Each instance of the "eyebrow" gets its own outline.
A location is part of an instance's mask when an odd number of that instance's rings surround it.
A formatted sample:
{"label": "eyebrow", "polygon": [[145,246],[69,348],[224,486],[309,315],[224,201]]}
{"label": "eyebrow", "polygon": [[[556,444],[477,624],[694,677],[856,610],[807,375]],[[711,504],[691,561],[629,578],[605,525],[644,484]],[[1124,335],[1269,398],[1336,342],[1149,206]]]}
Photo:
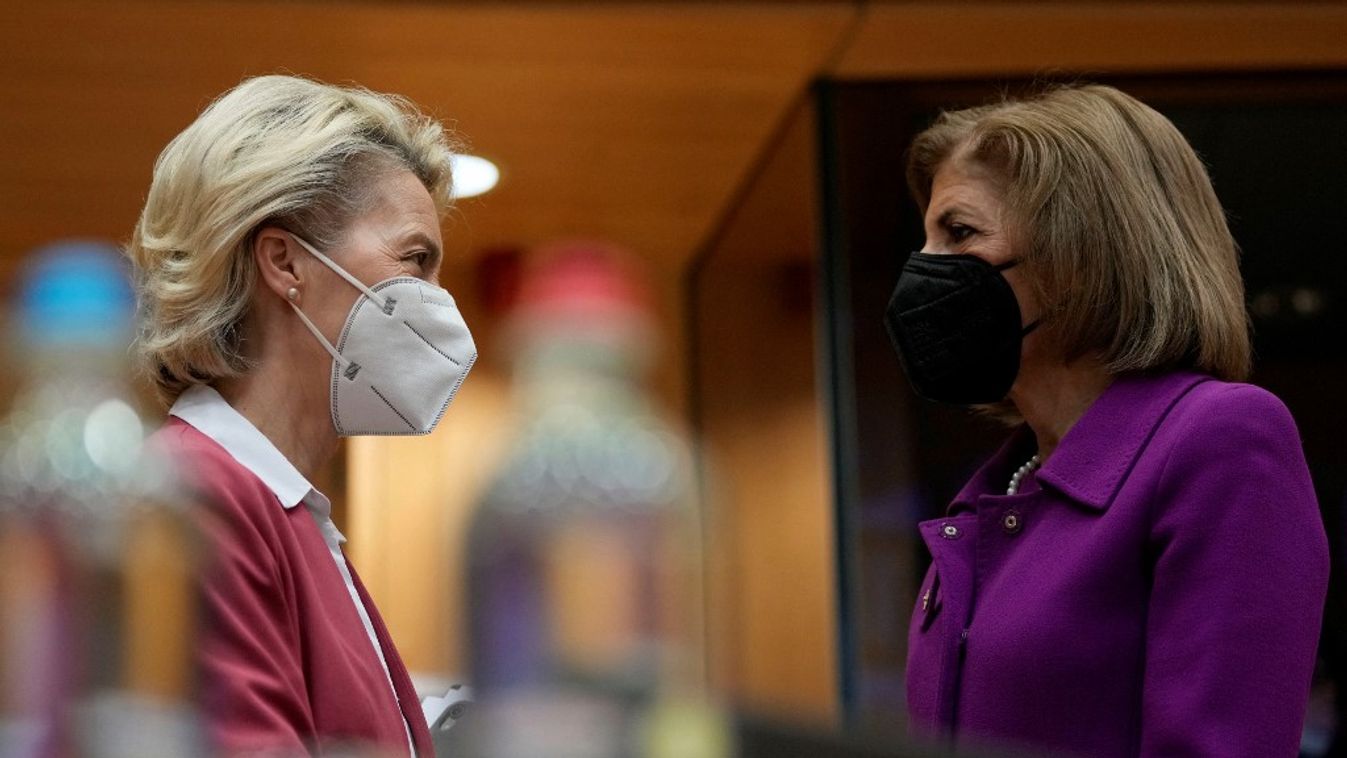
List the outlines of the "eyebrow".
{"label": "eyebrow", "polygon": [[957,203],[945,208],[937,218],[937,226],[948,226],[955,216],[962,215],[966,216],[971,214],[965,207]]}

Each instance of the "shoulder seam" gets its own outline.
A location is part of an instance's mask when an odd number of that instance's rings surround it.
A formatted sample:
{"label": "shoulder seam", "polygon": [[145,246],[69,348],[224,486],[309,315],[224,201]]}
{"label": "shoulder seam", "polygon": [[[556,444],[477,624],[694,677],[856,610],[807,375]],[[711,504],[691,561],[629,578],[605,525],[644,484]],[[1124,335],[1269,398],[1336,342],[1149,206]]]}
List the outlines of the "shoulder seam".
{"label": "shoulder seam", "polygon": [[[1161,416],[1157,423],[1153,426],[1143,444],[1143,450],[1149,445],[1159,431],[1170,419],[1175,409],[1198,388],[1209,383],[1222,384],[1213,378],[1207,377],[1189,386],[1172,401]],[[1152,483],[1151,491],[1146,499],[1146,521],[1148,525],[1154,523],[1155,515],[1154,509],[1157,498],[1155,496],[1160,484],[1164,480],[1173,452],[1173,446],[1165,452],[1165,461],[1161,466],[1159,474]],[[1134,462],[1133,467],[1140,459],[1139,455]]]}

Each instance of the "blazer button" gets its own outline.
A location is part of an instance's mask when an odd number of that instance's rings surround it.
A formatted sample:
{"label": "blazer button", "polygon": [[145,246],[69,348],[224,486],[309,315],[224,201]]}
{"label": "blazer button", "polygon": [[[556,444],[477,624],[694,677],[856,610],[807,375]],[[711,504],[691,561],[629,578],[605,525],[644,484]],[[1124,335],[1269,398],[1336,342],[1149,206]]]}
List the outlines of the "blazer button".
{"label": "blazer button", "polygon": [[958,539],[962,534],[961,530],[955,525],[951,523],[946,523],[941,526],[940,531],[941,536],[946,539],[953,540]]}
{"label": "blazer button", "polygon": [[1023,521],[1021,515],[1015,509],[1009,509],[1002,515],[1001,524],[1004,532],[1012,535],[1018,533],[1023,528]]}

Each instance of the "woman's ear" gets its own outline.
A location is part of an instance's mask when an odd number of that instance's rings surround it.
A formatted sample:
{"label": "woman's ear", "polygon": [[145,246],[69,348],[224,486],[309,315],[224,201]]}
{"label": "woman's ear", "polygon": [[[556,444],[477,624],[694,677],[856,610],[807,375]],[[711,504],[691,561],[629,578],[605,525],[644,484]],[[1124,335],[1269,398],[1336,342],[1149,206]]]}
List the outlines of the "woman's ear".
{"label": "woman's ear", "polygon": [[289,294],[293,290],[302,292],[304,284],[300,275],[300,266],[296,266],[296,260],[303,251],[290,232],[275,226],[264,226],[254,235],[253,252],[256,266],[266,287],[283,299],[296,300]]}

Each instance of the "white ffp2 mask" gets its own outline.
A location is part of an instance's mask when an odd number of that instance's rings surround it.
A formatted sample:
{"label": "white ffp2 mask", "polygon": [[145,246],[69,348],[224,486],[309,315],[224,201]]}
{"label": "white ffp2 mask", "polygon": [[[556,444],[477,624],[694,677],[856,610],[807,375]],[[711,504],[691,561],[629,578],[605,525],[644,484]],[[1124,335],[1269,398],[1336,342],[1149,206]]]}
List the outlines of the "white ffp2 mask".
{"label": "white ffp2 mask", "polygon": [[338,436],[389,435],[425,435],[434,429],[478,356],[472,336],[452,297],[445,289],[411,276],[393,277],[369,288],[313,246],[292,234],[298,243],[363,294],[352,306],[336,346],[332,345],[296,304],[289,303],[306,326],[333,358],[330,392],[331,417]]}

